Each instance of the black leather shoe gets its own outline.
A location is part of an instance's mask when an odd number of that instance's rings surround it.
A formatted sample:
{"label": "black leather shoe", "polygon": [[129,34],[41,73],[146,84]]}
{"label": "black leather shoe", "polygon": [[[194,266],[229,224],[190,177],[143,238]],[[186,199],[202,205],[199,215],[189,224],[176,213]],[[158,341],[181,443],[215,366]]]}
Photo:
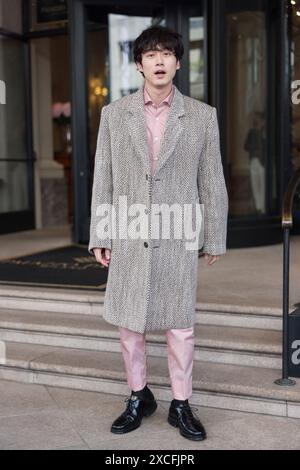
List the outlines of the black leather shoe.
{"label": "black leather shoe", "polygon": [[[182,436],[188,439],[196,441],[204,440],[206,437],[206,432],[202,424],[197,416],[193,414],[192,410],[187,400],[183,401],[172,400],[169,410],[168,421],[171,425],[175,427],[179,427],[179,431]],[[192,409],[197,410],[197,407]]]}
{"label": "black leather shoe", "polygon": [[144,416],[148,417],[154,413],[157,407],[157,404],[153,395],[150,389],[146,385],[143,390],[135,392],[132,391],[131,396],[125,399],[125,402],[127,402],[127,406],[125,411],[114,421],[111,427],[111,433],[121,434],[129,432],[139,427]]}

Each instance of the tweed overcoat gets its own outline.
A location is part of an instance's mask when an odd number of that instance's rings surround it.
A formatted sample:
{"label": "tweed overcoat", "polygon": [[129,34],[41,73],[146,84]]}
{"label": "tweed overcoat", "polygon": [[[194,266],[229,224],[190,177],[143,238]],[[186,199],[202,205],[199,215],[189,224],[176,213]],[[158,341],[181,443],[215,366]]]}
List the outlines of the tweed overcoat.
{"label": "tweed overcoat", "polygon": [[[228,198],[220,152],[219,131],[216,111],[214,107],[182,94],[176,86],[159,152],[155,175],[151,175],[151,163],[149,158],[143,90],[143,85],[138,90],[103,107],[98,134],[92,194],[90,236],[88,250],[92,255],[94,247],[103,247],[112,249],[104,302],[104,318],[107,322],[141,333],[149,331],[186,328],[194,326],[197,282],[198,249],[202,247],[204,252],[214,255],[226,253]],[[168,240],[161,235],[156,239],[152,238],[150,216],[153,204],[179,204],[204,204],[204,228],[196,249],[187,251],[184,238],[178,240],[172,232]],[[112,224],[114,219],[117,227],[121,217],[119,196],[126,196],[127,205],[144,204],[149,218],[148,235],[141,238],[113,236]],[[110,216],[108,226],[108,236],[99,238],[98,223],[103,216],[96,208],[104,204],[112,205],[115,209],[115,218]]]}

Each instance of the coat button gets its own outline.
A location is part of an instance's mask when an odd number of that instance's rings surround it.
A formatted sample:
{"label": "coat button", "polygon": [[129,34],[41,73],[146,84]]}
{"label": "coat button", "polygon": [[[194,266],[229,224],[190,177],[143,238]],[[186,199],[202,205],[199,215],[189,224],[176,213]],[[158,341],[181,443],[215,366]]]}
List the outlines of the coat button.
{"label": "coat button", "polygon": [[144,246],[147,248],[148,247],[148,243],[146,242],[144,242]]}

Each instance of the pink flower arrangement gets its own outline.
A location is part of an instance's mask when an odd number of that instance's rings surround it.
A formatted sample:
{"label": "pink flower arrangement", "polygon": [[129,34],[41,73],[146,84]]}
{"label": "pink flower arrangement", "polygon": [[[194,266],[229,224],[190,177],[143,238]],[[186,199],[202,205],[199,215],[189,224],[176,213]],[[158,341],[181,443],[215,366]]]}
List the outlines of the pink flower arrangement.
{"label": "pink flower arrangement", "polygon": [[66,124],[70,123],[71,111],[71,104],[70,102],[62,103],[58,102],[53,104],[52,109],[52,114],[53,120],[59,124]]}

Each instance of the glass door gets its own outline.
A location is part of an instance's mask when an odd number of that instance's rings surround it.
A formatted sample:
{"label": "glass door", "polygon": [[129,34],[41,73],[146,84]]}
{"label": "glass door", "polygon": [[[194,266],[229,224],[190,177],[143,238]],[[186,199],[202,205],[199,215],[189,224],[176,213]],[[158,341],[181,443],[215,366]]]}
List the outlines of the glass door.
{"label": "glass door", "polygon": [[230,179],[229,184],[232,190],[230,205],[230,217],[237,217],[262,216],[268,213],[267,200],[267,183],[266,170],[268,157],[267,152],[267,143],[269,139],[267,123],[268,123],[267,98],[267,46],[266,13],[263,2],[259,2],[254,9],[250,2],[245,2],[237,9],[229,9],[226,16],[227,28],[227,48],[228,52],[227,69],[227,127],[228,145],[227,149]]}
{"label": "glass door", "polygon": [[284,156],[282,150],[282,140],[278,140],[282,128],[280,105],[282,95],[281,66],[279,59],[284,55],[279,53],[281,40],[278,30],[280,15],[279,2],[262,0],[237,2],[233,0],[225,0],[225,9],[224,14],[226,45],[226,59],[224,63],[225,85],[225,99],[224,103],[226,146],[227,172],[230,204],[229,209],[230,222],[229,227],[229,246],[253,246],[280,242],[282,236],[280,222],[280,199],[282,188],[282,164]]}
{"label": "glass door", "polygon": [[152,25],[165,25],[164,11],[161,6],[135,9],[134,14],[130,8],[113,7],[102,5],[87,7],[86,11],[87,33],[88,97],[89,133],[89,152],[91,164],[90,181],[93,173],[93,166],[99,123],[99,117],[103,106],[124,96],[135,92],[143,83],[143,77],[136,69],[133,57],[133,44],[135,39],[143,30]]}
{"label": "glass door", "polygon": [[[300,166],[300,101],[299,97],[300,73],[300,18],[299,1],[295,1],[287,5],[289,15],[290,51],[290,69],[291,91],[291,149],[291,157],[292,172],[299,170]],[[300,230],[300,189],[298,186],[294,199],[294,228]]]}
{"label": "glass door", "polygon": [[33,178],[33,156],[30,126],[30,118],[29,81],[26,72],[28,68],[28,48],[21,35],[4,30],[0,30],[0,82],[1,86],[0,107],[0,234],[34,228]]}
{"label": "glass door", "polygon": [[69,16],[71,36],[72,92],[73,175],[74,189],[74,209],[73,240],[79,243],[87,243],[89,238],[91,197],[94,166],[94,160],[99,122],[102,107],[106,104],[138,89],[142,82],[141,74],[137,73],[133,58],[132,48],[134,39],[147,27],[153,24],[165,24],[165,11],[160,1],[143,1],[142,4],[136,1],[128,0],[117,2],[106,0],[97,2],[86,0],[72,0],[69,4]]}
{"label": "glass door", "polygon": [[[186,94],[196,99],[205,101],[207,93],[206,86],[205,33],[203,10],[201,2],[190,1],[182,8],[181,1],[172,5],[172,12],[168,10],[167,2],[151,2],[150,6],[135,7],[115,5],[113,8],[102,1],[100,5],[86,6],[87,40],[88,88],[89,118],[89,137],[90,153],[92,161],[96,150],[96,142],[99,123],[99,116],[102,106],[137,90],[143,83],[143,77],[136,69],[133,57],[133,43],[135,39],[143,30],[152,25],[167,25],[167,17],[180,18],[181,28],[176,28],[183,36],[185,51],[180,70],[176,75],[174,81],[182,93]],[[174,26],[173,20],[170,26]]]}
{"label": "glass door", "polygon": [[136,0],[125,0],[117,2],[108,0],[91,1],[87,0],[72,0],[69,11],[71,39],[73,105],[72,119],[73,151],[73,175],[75,194],[75,214],[73,230],[73,239],[78,243],[85,243],[89,240],[90,208],[95,154],[100,114],[103,106],[137,90],[143,83],[143,76],[137,71],[133,58],[133,42],[143,30],[152,25],[161,25],[170,27],[181,34],[185,50],[180,69],[173,80],[175,84],[183,94],[205,101],[207,96],[206,51],[205,45],[206,37],[202,1],[189,0],[183,5],[182,1],[146,0],[141,3]]}

